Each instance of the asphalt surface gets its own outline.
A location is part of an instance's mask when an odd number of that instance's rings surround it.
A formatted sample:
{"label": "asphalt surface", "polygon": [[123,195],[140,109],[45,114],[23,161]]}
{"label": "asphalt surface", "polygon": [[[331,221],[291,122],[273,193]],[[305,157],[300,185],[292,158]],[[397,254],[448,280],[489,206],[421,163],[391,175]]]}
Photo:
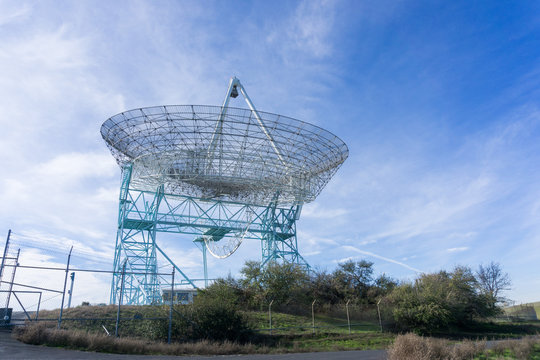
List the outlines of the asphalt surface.
{"label": "asphalt surface", "polygon": [[[32,360],[37,359],[80,360],[91,359],[124,360],[128,359],[161,360],[178,359],[179,356],[134,355],[124,355],[87,352],[32,345],[28,345],[11,338],[11,333],[6,331],[0,331],[0,359],[19,360],[25,359]],[[215,356],[184,356],[197,360],[218,359],[229,360],[227,359],[246,360],[322,360],[326,359],[345,360],[382,360],[386,359],[386,352],[383,350],[368,350],[362,351],[323,352],[311,353],[287,354],[257,355],[237,355]]]}

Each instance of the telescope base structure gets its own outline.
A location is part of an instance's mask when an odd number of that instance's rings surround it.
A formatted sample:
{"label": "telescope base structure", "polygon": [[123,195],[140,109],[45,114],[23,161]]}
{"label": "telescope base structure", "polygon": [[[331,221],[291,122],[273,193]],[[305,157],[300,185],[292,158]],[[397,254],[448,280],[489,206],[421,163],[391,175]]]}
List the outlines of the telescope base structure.
{"label": "telescope base structure", "polygon": [[[232,253],[242,240],[260,240],[262,251],[261,267],[265,267],[275,261],[292,262],[309,269],[309,265],[298,252],[296,233],[296,223],[301,207],[297,204],[284,208],[272,203],[265,207],[247,204],[177,195],[165,194],[163,186],[158,187],[154,192],[130,188],[132,166],[128,165],[123,168],[120,195],[119,214],[110,302],[112,304],[146,305],[163,303],[162,290],[171,288],[171,274],[159,272],[159,268],[174,268],[177,275],[174,286],[188,286],[196,289],[196,281],[204,281],[204,286],[208,285],[207,265],[206,258],[208,245],[225,243],[229,239],[238,242]],[[191,279],[173,262],[157,244],[156,235],[161,232],[194,236],[194,242],[202,248],[204,279]],[[166,264],[160,263],[158,267],[158,253],[165,259]]]}

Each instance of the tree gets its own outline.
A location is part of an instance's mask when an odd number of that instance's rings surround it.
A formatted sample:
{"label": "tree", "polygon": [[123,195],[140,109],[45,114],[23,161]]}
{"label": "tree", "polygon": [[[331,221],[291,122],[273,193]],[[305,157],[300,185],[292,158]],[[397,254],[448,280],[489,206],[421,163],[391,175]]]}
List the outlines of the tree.
{"label": "tree", "polygon": [[505,298],[501,296],[501,292],[511,289],[511,281],[508,274],[503,271],[501,265],[492,261],[487,266],[480,265],[476,273],[476,275],[479,287],[482,293],[491,298],[494,305],[505,300]]}
{"label": "tree", "polygon": [[314,270],[311,275],[311,283],[310,285],[313,296],[319,303],[336,304],[342,301],[343,297],[338,290],[335,283],[333,274],[331,274],[324,270]]}
{"label": "tree", "polygon": [[241,281],[245,291],[249,292],[254,299],[260,306],[274,300],[276,303],[285,304],[293,300],[300,300],[307,295],[305,289],[309,279],[308,275],[304,269],[297,264],[291,263],[281,263],[274,262],[267,265],[265,269],[260,269],[260,263],[255,261],[247,261],[241,271],[244,277]]}
{"label": "tree", "polygon": [[442,271],[435,273],[420,275],[413,284],[402,284],[396,287],[387,298],[388,302],[394,305],[393,314],[399,328],[406,330],[411,330],[428,333],[450,326],[466,326],[479,318],[484,318],[494,315],[498,310],[480,290],[478,281],[469,267],[457,266],[452,272]]}
{"label": "tree", "polygon": [[333,273],[338,291],[340,291],[343,299],[354,297],[367,299],[369,289],[372,285],[373,281],[373,263],[365,260],[361,260],[357,262],[350,260],[349,261],[339,264],[339,268]]}

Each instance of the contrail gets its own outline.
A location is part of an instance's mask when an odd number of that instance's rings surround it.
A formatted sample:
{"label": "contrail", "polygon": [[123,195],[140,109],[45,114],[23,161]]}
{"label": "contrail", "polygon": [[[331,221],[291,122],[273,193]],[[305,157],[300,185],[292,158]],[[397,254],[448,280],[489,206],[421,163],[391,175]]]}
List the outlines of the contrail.
{"label": "contrail", "polygon": [[342,248],[366,255],[383,260],[389,262],[402,266],[410,270],[414,271],[418,273],[422,273],[424,272],[420,270],[412,267],[404,263],[385,257],[367,251],[361,250],[355,247],[347,245],[346,245]]}

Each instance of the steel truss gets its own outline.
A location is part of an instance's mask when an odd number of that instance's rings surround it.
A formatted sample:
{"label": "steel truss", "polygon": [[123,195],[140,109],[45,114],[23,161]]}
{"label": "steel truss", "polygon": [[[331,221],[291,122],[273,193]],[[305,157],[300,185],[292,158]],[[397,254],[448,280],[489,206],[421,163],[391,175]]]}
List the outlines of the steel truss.
{"label": "steel truss", "polygon": [[276,200],[265,207],[216,199],[207,199],[164,193],[162,185],[153,192],[131,188],[132,165],[128,164],[123,169],[118,222],[118,228],[114,261],[114,273],[111,286],[111,303],[117,303],[121,292],[122,272],[124,261],[126,265],[122,298],[122,304],[158,304],[162,302],[162,286],[169,288],[170,281],[167,277],[159,276],[157,256],[159,252],[182,278],[174,284],[197,288],[195,280],[191,279],[161,250],[156,241],[156,236],[159,232],[181,234],[194,237],[194,241],[202,247],[203,253],[204,279],[207,284],[206,248],[209,242],[223,242],[230,238],[236,238],[240,232],[243,239],[261,240],[262,254],[261,266],[264,267],[273,261],[279,260],[296,263],[309,269],[309,265],[298,252],[296,233],[296,221],[300,216],[301,205],[297,204],[287,207],[278,206]]}

